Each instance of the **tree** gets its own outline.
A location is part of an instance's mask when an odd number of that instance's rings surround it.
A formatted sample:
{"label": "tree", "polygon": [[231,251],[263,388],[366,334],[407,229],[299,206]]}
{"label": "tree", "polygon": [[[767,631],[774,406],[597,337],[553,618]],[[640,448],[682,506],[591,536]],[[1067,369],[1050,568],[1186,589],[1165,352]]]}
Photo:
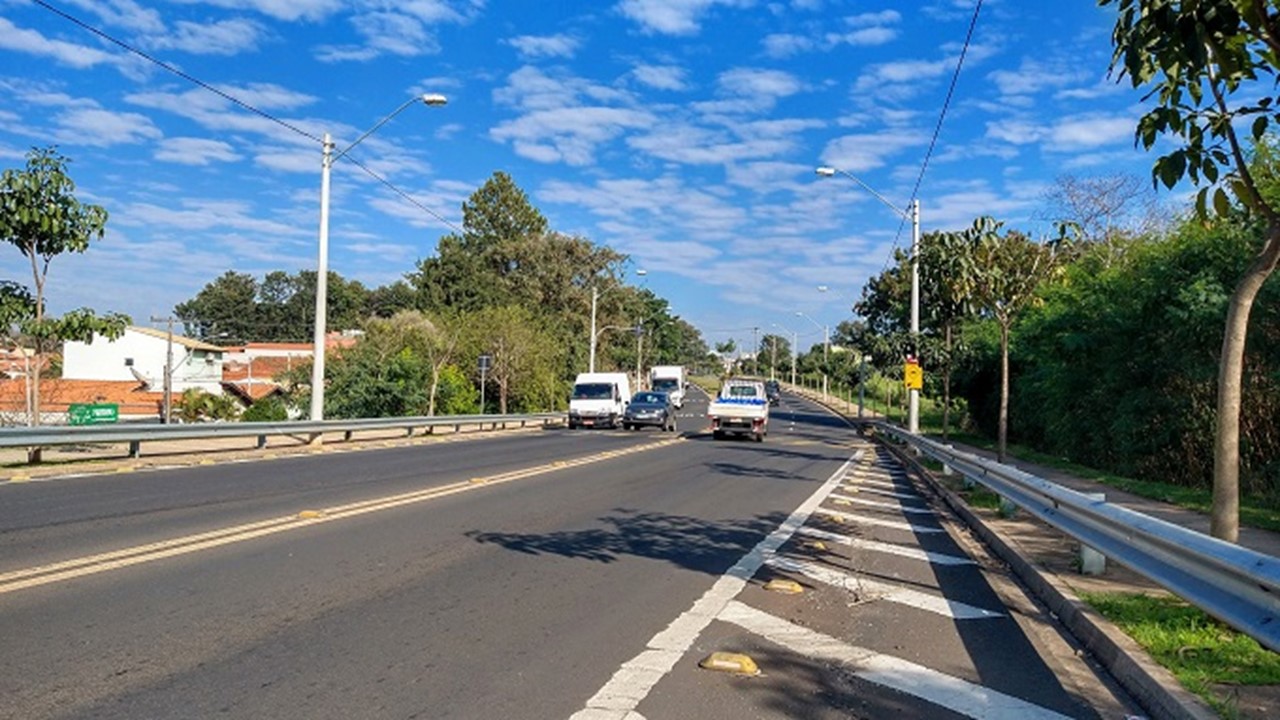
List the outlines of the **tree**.
{"label": "tree", "polygon": [[[94,238],[103,238],[108,212],[101,206],[80,203],[74,195],[75,184],[67,172],[68,160],[53,147],[31,149],[25,170],[5,170],[0,177],[0,240],[14,246],[30,261],[35,292],[31,302],[32,314],[22,322],[22,331],[35,341],[36,367],[41,367],[43,353],[61,341],[76,340],[91,343],[96,334],[112,339],[120,337],[131,320],[126,316],[110,312],[99,318],[93,311],[84,308],[70,312],[57,319],[45,315],[45,288],[51,261],[60,255],[86,252]],[[40,424],[39,372],[35,374],[32,387],[32,424]],[[40,450],[32,450],[30,460],[39,461]]]}
{"label": "tree", "polygon": [[[1173,136],[1176,148],[1158,158],[1152,168],[1153,179],[1171,188],[1186,177],[1196,184],[1207,183],[1197,194],[1199,215],[1207,218],[1210,193],[1215,213],[1226,214],[1231,210],[1228,189],[1244,207],[1264,218],[1265,227],[1256,253],[1234,289],[1227,309],[1218,377],[1217,420],[1214,447],[1214,486],[1211,513],[1211,534],[1235,543],[1239,532],[1240,431],[1245,350],[1251,310],[1261,288],[1280,263],[1280,206],[1263,192],[1256,170],[1275,178],[1275,164],[1252,167],[1237,128],[1249,127],[1254,143],[1263,139],[1274,122],[1280,122],[1280,90],[1273,80],[1280,65],[1280,15],[1272,3],[1237,0],[1100,0],[1100,4],[1117,6],[1118,16],[1114,27],[1112,71],[1129,78],[1134,88],[1148,86],[1157,105],[1139,119],[1135,137],[1148,151],[1163,137]],[[1235,99],[1245,93],[1254,97]]]}
{"label": "tree", "polygon": [[935,357],[940,368],[943,388],[943,438],[947,437],[950,429],[951,383],[957,348],[956,337],[959,324],[974,313],[974,285],[977,269],[972,245],[960,233],[927,233],[921,240],[920,266],[922,293],[929,299],[925,306],[930,325],[941,329],[941,346],[928,353]]}
{"label": "tree", "polygon": [[980,308],[994,318],[1000,328],[1001,372],[1001,388],[998,433],[998,460],[1004,463],[1007,450],[1009,392],[1009,344],[1010,330],[1017,314],[1036,300],[1035,290],[1055,270],[1055,254],[1052,246],[1037,244],[1016,230],[1000,234],[1002,224],[989,217],[981,217],[949,245],[968,245],[974,271],[972,275],[973,297]]}
{"label": "tree", "polygon": [[483,309],[468,316],[466,323],[471,358],[475,360],[481,354],[489,354],[492,361],[485,378],[496,387],[499,413],[506,414],[510,408],[527,411],[544,410],[561,402],[566,395],[558,353],[563,351],[543,329],[539,320],[530,310],[516,305]]}
{"label": "tree", "polygon": [[547,221],[529,201],[527,196],[505,172],[495,173],[463,203],[463,231],[461,235],[449,234],[440,239],[435,257],[419,261],[416,272],[408,278],[422,296],[421,306],[431,310],[445,308],[466,312],[511,302],[511,277],[520,271],[528,255],[521,251],[523,241],[548,234]]}
{"label": "tree", "polygon": [[1115,174],[1106,176],[1080,177],[1068,174],[1059,177],[1044,197],[1050,205],[1049,213],[1051,221],[1058,224],[1069,223],[1077,228],[1084,243],[1105,249],[1104,259],[1111,263],[1119,259],[1127,246],[1125,238],[1155,230],[1159,224],[1154,193],[1151,188],[1144,188],[1142,179],[1132,174]]}

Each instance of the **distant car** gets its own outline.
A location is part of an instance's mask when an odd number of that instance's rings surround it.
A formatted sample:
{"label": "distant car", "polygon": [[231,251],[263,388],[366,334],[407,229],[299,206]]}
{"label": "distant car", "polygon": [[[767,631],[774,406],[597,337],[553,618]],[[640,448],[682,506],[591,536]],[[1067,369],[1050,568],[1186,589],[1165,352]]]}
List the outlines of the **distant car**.
{"label": "distant car", "polygon": [[769,380],[765,382],[766,396],[770,405],[779,405],[781,394],[780,384],[775,380]]}
{"label": "distant car", "polygon": [[675,412],[668,393],[652,391],[643,391],[635,394],[624,412],[622,423],[623,427],[628,430],[637,429],[644,426],[655,426],[662,430],[675,432],[676,428]]}

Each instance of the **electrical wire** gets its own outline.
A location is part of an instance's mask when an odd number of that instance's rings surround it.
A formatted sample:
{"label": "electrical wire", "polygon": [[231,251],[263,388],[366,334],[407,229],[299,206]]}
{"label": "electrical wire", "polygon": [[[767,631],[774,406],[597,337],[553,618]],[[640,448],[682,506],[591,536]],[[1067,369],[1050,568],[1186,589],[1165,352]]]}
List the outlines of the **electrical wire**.
{"label": "electrical wire", "polygon": [[[172,66],[43,0],[31,0],[37,5],[59,16],[93,34],[191,83],[224,99],[249,112],[268,120],[297,134],[322,144],[323,139],[265,111],[260,109],[177,68]],[[355,164],[373,178],[418,208],[456,232],[464,232],[438,213],[422,204],[407,193],[350,156],[345,156],[349,161]]]}
{"label": "electrical wire", "polygon": [[69,21],[87,31],[203,89],[213,93],[251,113],[255,114],[298,134],[319,143],[323,142],[321,138],[229,94],[179,69],[174,67],[119,39],[42,0],[31,0],[37,5]]}

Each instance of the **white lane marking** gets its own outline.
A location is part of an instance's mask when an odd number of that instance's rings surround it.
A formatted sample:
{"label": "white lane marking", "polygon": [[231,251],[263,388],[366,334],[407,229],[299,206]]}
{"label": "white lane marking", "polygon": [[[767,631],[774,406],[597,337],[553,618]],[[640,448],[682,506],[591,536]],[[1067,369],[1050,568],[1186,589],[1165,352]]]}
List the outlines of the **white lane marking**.
{"label": "white lane marking", "polygon": [[845,643],[839,639],[793,624],[735,601],[727,606],[717,619],[734,624],[798,654],[843,664],[852,668],[857,678],[916,697],[965,716],[993,720],[1067,720],[1065,716],[1038,705],[959,678],[901,659]]}
{"label": "white lane marking", "polygon": [[988,610],[962,602],[949,600],[944,597],[872,580],[810,562],[775,556],[767,562],[769,566],[777,569],[800,573],[811,579],[839,588],[853,588],[870,600],[880,600],[909,606],[956,620],[989,619],[1003,617],[1003,613]]}
{"label": "white lane marking", "polygon": [[906,500],[914,500],[918,501],[922,499],[920,495],[907,493],[901,493],[879,488],[869,487],[855,483],[847,485],[846,488],[855,489],[859,492],[885,497],[891,497],[895,499]]}
{"label": "white lane marking", "polygon": [[910,514],[933,515],[933,510],[926,508],[920,508],[908,507],[899,503],[884,503],[848,495],[833,492],[829,497],[835,500],[842,500],[853,503],[870,507],[894,510]]}
{"label": "white lane marking", "polygon": [[885,520],[878,518],[823,508],[818,513],[858,524],[896,529],[910,532],[930,534],[944,532],[939,528],[932,528],[895,521]]}
{"label": "white lane marking", "polygon": [[687,610],[652,638],[641,653],[623,665],[571,720],[624,720],[631,717],[636,707],[693,643],[701,632],[737,596],[768,558],[802,526],[827,495],[836,487],[847,468],[862,454],[861,449],[841,466],[774,531],[757,545],[716,581],[710,589]]}
{"label": "white lane marking", "polygon": [[890,481],[858,478],[854,478],[849,481],[848,485],[861,488],[869,487],[873,487],[891,490],[897,490],[899,486]]}
{"label": "white lane marking", "polygon": [[935,565],[954,566],[977,564],[968,558],[926,551],[917,548],[870,540],[866,540],[843,534],[807,527],[799,528],[798,533],[807,536],[847,545],[857,549],[890,554],[913,559],[923,560]]}

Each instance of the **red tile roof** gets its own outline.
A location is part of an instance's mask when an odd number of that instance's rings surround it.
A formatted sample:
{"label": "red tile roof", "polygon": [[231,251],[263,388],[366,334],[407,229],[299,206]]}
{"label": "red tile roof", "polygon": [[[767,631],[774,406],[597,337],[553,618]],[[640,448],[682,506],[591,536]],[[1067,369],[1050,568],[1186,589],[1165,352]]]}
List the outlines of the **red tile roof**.
{"label": "red tile roof", "polygon": [[[163,400],[163,392],[150,392],[138,381],[110,381],[76,380],[41,378],[40,383],[40,412],[66,412],[70,403],[116,403],[122,415],[158,414]],[[26,383],[21,379],[0,381],[0,412],[26,412]]]}

